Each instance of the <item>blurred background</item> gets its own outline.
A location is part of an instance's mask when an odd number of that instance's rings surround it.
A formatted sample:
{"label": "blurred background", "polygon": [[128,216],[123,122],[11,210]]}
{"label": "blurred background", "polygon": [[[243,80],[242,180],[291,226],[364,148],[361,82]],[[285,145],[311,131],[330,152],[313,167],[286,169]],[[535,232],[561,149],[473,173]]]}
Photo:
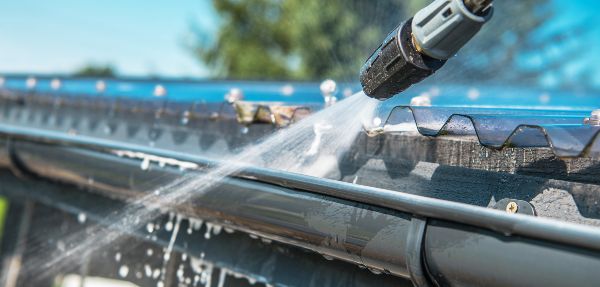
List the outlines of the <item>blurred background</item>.
{"label": "blurred background", "polygon": [[[388,32],[431,0],[248,0],[213,0],[91,1],[57,0],[51,1],[19,0],[0,3],[0,74],[51,74],[108,77],[121,76],[175,78],[300,81],[318,81],[329,78],[342,82],[357,82],[359,68]],[[566,90],[576,93],[594,93],[600,89],[600,17],[595,16],[600,3],[592,0],[504,0],[495,2],[496,12],[493,22],[435,76],[426,82],[438,84],[496,84]]]}

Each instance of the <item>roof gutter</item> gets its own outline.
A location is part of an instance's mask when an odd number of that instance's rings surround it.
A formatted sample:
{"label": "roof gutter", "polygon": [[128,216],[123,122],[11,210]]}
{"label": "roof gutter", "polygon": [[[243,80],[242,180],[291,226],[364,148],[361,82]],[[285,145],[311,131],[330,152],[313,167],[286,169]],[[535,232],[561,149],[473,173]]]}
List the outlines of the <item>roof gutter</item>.
{"label": "roof gutter", "polygon": [[[203,195],[174,208],[183,214],[207,218],[263,237],[312,250],[316,252],[367,267],[376,272],[388,272],[394,275],[411,279],[418,286],[436,285],[535,286],[595,285],[600,279],[600,233],[598,229],[523,215],[511,215],[494,210],[387,190],[259,168],[245,168]],[[197,172],[220,163],[196,156],[98,139],[5,125],[0,126],[0,164],[22,173],[83,186],[88,186],[100,192],[125,199],[148,192],[147,183],[156,177],[175,178],[183,173],[178,169],[166,167],[146,171],[140,170],[141,158],[119,156],[117,151],[126,151],[143,155],[159,157],[197,165]],[[93,184],[87,180],[94,177]]]}

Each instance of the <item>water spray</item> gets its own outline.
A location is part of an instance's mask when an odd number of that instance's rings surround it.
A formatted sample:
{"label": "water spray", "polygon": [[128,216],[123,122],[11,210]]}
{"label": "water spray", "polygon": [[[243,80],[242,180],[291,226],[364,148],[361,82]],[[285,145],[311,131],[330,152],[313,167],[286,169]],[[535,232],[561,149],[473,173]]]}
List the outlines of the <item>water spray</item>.
{"label": "water spray", "polygon": [[401,24],[387,36],[383,42],[369,58],[360,71],[360,80],[365,94],[373,98],[384,100],[388,99],[430,76],[438,70],[468,42],[476,35],[483,25],[489,21],[493,14],[492,0],[437,0],[418,12],[414,17]]}

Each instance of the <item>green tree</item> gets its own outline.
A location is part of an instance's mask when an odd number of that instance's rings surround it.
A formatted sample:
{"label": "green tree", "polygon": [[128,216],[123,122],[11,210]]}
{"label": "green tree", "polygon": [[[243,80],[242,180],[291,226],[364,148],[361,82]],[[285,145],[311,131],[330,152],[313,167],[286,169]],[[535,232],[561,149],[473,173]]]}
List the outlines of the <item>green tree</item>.
{"label": "green tree", "polygon": [[[278,79],[317,80],[328,78],[345,81],[356,81],[359,68],[388,32],[401,22],[432,1],[428,0],[263,0],[212,0],[223,21],[215,41],[198,43],[194,48],[199,58],[213,71],[215,77],[247,79]],[[495,2],[496,12],[491,24],[486,25],[481,33],[458,54],[433,80],[441,82],[488,81],[501,81],[534,82],[539,80],[539,75],[559,64],[548,60],[534,70],[531,65],[523,65],[523,56],[543,51],[561,35],[536,36],[536,32],[553,16],[550,0],[504,0]]]}
{"label": "green tree", "polygon": [[224,21],[215,40],[199,43],[194,49],[199,58],[213,71],[214,76],[219,77],[250,79],[285,79],[308,80],[321,79],[329,77],[344,80],[353,80],[357,78],[358,69],[371,51],[375,49],[386,33],[404,18],[404,0],[369,1],[353,0],[332,0],[325,2],[318,0],[258,0],[250,1],[228,0],[213,0],[216,10]]}
{"label": "green tree", "polygon": [[278,1],[272,0],[239,1],[235,0],[213,0],[214,7],[222,17],[224,22],[218,33],[216,39],[213,43],[203,42],[194,48],[200,59],[210,67],[215,77],[222,77],[244,79],[258,79],[289,78],[291,74],[288,65],[289,56],[292,48],[291,38],[288,29],[285,12]]}
{"label": "green tree", "polygon": [[109,78],[113,78],[117,75],[115,68],[111,65],[103,65],[89,64],[74,72],[73,76],[80,77],[94,77]]}

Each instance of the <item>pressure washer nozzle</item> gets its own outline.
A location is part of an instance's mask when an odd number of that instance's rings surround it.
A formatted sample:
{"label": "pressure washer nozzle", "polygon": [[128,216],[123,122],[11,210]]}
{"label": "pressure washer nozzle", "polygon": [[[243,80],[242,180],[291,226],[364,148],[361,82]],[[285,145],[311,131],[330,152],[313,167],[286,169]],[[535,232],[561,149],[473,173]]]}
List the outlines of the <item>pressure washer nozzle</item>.
{"label": "pressure washer nozzle", "polygon": [[446,61],[455,55],[491,18],[493,14],[492,0],[437,0],[415,14],[413,18],[401,24],[385,38],[383,42],[369,58],[360,70],[360,79],[364,92],[369,96],[381,100],[388,99],[430,76],[444,65]]}

